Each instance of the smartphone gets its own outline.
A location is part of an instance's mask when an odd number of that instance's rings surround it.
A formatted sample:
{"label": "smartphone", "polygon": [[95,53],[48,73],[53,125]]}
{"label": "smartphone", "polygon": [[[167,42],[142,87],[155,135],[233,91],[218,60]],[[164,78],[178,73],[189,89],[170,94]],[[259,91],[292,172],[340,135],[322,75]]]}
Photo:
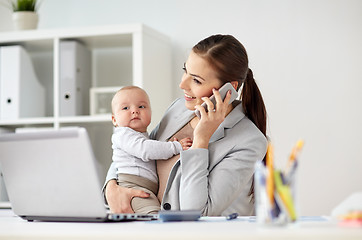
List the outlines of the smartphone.
{"label": "smartphone", "polygon": [[[228,83],[224,84],[219,90],[219,92],[221,96],[222,99],[224,100],[229,89],[230,91],[231,89],[231,98],[229,102],[230,103],[236,99],[238,95],[238,94],[235,89],[229,81]],[[211,101],[214,105],[215,107],[216,103],[215,97],[213,94],[210,98]],[[206,102],[205,102],[200,105],[207,111],[205,112],[208,112],[207,106]],[[196,114],[198,118],[201,118],[201,115],[199,110],[195,110],[195,114]]]}
{"label": "smartphone", "polygon": [[161,210],[163,211],[159,211],[159,218],[160,220],[165,222],[172,221],[197,221],[201,216],[201,212],[196,210],[192,210],[174,211],[167,210],[169,211]]}

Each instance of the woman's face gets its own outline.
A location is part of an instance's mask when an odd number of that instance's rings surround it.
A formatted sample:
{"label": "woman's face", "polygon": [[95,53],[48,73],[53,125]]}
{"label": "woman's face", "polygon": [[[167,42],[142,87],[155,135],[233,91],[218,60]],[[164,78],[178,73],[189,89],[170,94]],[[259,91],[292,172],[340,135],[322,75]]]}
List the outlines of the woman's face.
{"label": "woman's face", "polygon": [[222,83],[217,77],[216,73],[211,67],[208,62],[202,58],[192,51],[191,52],[185,64],[184,69],[184,73],[179,87],[184,91],[185,105],[189,110],[195,110],[194,106],[203,104],[202,97],[210,97],[212,94],[212,90],[213,88],[217,89],[221,87]]}

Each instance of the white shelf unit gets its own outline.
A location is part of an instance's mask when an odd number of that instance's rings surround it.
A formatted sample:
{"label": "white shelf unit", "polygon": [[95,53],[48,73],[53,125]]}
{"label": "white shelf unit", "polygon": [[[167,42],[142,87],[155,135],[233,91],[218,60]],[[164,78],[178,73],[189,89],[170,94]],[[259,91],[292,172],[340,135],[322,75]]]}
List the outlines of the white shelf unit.
{"label": "white shelf unit", "polygon": [[64,29],[32,30],[0,33],[0,46],[20,45],[24,47],[31,57],[37,76],[46,89],[46,117],[22,118],[11,120],[0,120],[0,128],[11,129],[23,127],[44,127],[57,128],[69,126],[82,126],[86,127],[90,136],[96,156],[101,164],[101,174],[103,178],[111,160],[111,148],[110,137],[112,132],[111,115],[99,115],[68,116],[66,117],[60,116],[59,71],[59,49],[60,42],[66,40],[75,40],[81,42],[90,50],[92,58],[91,87],[110,87],[130,85],[135,85],[143,88],[149,93],[152,110],[152,122],[148,130],[153,130],[172,100],[171,89],[171,45],[168,37],[142,24],[129,24],[125,25],[100,26]]}

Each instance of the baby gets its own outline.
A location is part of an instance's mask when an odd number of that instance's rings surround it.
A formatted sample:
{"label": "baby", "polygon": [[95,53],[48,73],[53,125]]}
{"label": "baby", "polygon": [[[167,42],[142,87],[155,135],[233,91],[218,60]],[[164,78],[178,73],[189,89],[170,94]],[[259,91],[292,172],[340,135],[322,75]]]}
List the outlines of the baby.
{"label": "baby", "polygon": [[120,186],[140,189],[150,194],[150,198],[132,198],[131,205],[135,213],[154,214],[160,210],[160,204],[157,198],[158,186],[158,179],[156,171],[156,165],[154,160],[166,160],[179,153],[183,150],[187,150],[192,144],[192,140],[189,138],[167,142],[163,142],[149,139],[147,131],[147,128],[151,121],[151,109],[148,94],[142,89],[135,86],[128,86],[121,89],[115,94],[112,100],[112,121],[115,128],[112,137],[113,160],[116,164],[118,180],[117,181]]}

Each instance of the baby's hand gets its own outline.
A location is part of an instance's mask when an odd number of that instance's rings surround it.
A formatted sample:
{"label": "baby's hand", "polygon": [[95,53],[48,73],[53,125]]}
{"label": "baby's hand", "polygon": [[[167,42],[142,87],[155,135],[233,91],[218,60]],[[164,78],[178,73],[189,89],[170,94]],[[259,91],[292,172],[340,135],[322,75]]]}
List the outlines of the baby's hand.
{"label": "baby's hand", "polygon": [[189,149],[192,145],[192,139],[190,138],[184,138],[180,140],[179,140],[176,138],[174,138],[174,141],[179,141],[182,146],[183,150],[185,150]]}

